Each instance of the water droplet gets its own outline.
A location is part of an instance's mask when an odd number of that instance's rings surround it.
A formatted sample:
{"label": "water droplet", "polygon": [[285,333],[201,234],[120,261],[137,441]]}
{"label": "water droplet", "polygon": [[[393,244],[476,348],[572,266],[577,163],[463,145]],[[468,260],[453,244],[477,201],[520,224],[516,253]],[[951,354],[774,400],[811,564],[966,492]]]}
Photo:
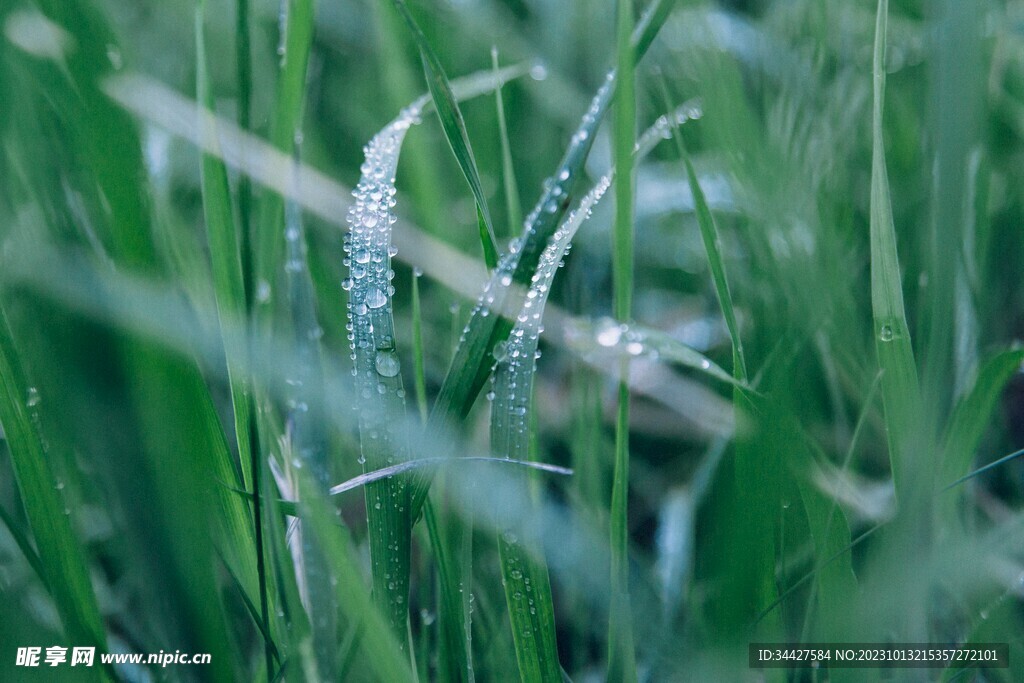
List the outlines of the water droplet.
{"label": "water droplet", "polygon": [[370,255],[368,251],[364,249],[358,249],[353,255],[353,260],[357,263],[362,264],[367,264],[370,260]]}
{"label": "water droplet", "polygon": [[36,387],[30,387],[28,391],[28,395],[26,403],[29,408],[34,407],[38,405],[41,400],[40,395]]}
{"label": "water droplet", "polygon": [[374,214],[371,213],[366,215],[362,219],[362,224],[368,228],[372,228],[376,226],[378,222],[378,217]]}
{"label": "water droplet", "polygon": [[493,349],[493,354],[495,361],[500,362],[504,361],[508,356],[508,345],[507,341],[501,341],[496,343]]}
{"label": "water droplet", "polygon": [[880,330],[879,334],[879,338],[884,342],[892,341],[894,337],[894,332],[891,326],[885,324]]}
{"label": "water droplet", "polygon": [[259,303],[266,303],[269,301],[271,294],[271,286],[267,281],[261,280],[257,286],[257,292],[256,296]]}
{"label": "water droplet", "polygon": [[618,344],[622,334],[622,327],[613,321],[609,320],[605,320],[598,331],[596,337],[597,343],[605,347],[613,347]]}
{"label": "water droplet", "polygon": [[534,80],[541,81],[546,79],[548,75],[547,67],[541,63],[537,63],[530,68],[530,75]]}
{"label": "water droplet", "polygon": [[400,362],[395,352],[390,350],[382,350],[377,352],[375,359],[375,366],[377,373],[384,377],[394,377],[398,375],[400,371]]}
{"label": "water droplet", "polygon": [[366,305],[371,309],[379,309],[387,303],[387,297],[384,292],[377,288],[373,288],[367,293],[366,300]]}

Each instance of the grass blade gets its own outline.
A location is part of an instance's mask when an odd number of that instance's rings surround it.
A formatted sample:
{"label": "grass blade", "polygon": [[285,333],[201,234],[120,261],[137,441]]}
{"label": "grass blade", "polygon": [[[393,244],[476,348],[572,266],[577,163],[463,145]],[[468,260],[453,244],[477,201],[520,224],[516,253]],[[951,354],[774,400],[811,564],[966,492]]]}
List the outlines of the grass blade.
{"label": "grass blade", "polygon": [[[635,182],[632,153],[636,131],[635,55],[630,40],[634,24],[632,0],[619,0],[617,18],[617,54],[618,91],[615,97],[612,138],[613,159],[617,169],[615,181],[615,216],[613,228],[612,260],[613,310],[616,319],[631,321],[634,259],[634,202]],[[608,678],[615,681],[635,681],[637,677],[632,621],[632,609],[629,593],[629,560],[628,494],[629,488],[629,357],[621,359],[615,437],[615,451],[610,509],[611,591],[608,643]]]}
{"label": "grass blade", "polygon": [[[274,115],[270,124],[269,141],[272,146],[290,156],[294,147],[296,134],[301,122],[302,104],[305,93],[308,64],[314,29],[314,0],[285,0],[286,13],[285,32],[281,40],[285,51],[281,57],[274,107]],[[280,229],[284,216],[284,202],[281,195],[265,189],[259,201],[254,239],[253,270],[252,286],[256,291],[250,293],[257,307],[258,319],[264,320],[273,309],[274,289],[280,271],[284,246]]]}
{"label": "grass blade", "polygon": [[[496,456],[514,460],[530,459],[530,429],[528,423],[531,413],[538,344],[544,309],[554,276],[576,232],[608,187],[610,181],[606,176],[584,199],[579,207],[556,232],[540,260],[536,275],[508,341],[501,350],[497,351],[491,399],[491,447]],[[502,575],[520,676],[523,681],[561,681],[561,673],[555,640],[554,610],[547,568],[537,539],[528,537],[525,529],[518,521],[524,512],[520,510],[497,510],[497,519]]]}
{"label": "grass blade", "polygon": [[415,39],[422,59],[426,81],[446,138],[474,196],[483,251],[488,268],[493,269],[497,266],[498,254],[492,220],[483,190],[476,163],[460,108],[440,61],[408,9],[403,0],[394,0],[396,6],[406,21]]}
{"label": "grass blade", "polygon": [[[348,313],[357,397],[363,402],[359,407],[360,461],[366,473],[408,460],[409,436],[399,425],[405,417],[405,394],[396,347],[393,314],[391,225],[394,221],[395,172],[402,143],[409,128],[420,118],[425,101],[419,100],[376,135],[366,146],[362,174],[348,218],[350,229],[345,243],[350,275],[344,286],[349,290]],[[370,538],[374,598],[404,649],[407,634],[411,537],[408,498],[404,475],[366,485],[365,496]]]}
{"label": "grass blade", "polygon": [[917,374],[906,318],[885,157],[883,133],[883,117],[885,82],[885,54],[888,0],[879,0],[873,60],[874,101],[872,122],[873,138],[871,201],[871,288],[877,352],[880,366],[883,372],[881,384],[888,431],[891,462],[898,495],[905,494],[912,485],[911,460],[914,456],[910,443],[911,435],[917,426],[916,416],[920,402]]}
{"label": "grass blade", "polygon": [[[502,158],[502,174],[506,204],[506,211],[509,233],[514,235],[523,223],[520,197],[513,164],[507,126],[505,110],[501,86],[495,89],[496,108]],[[492,50],[492,69],[496,74],[499,70],[498,53],[496,45]]]}
{"label": "grass blade", "polygon": [[[594,97],[553,176],[546,182],[538,203],[526,219],[521,236],[510,245],[510,280],[528,287],[541,254],[570,204],[574,186],[592,146],[597,130],[607,111],[614,93],[615,75],[612,71]],[[476,306],[462,336],[431,412],[430,428],[443,432],[450,431],[469,410],[488,378],[494,360],[492,353],[495,344],[508,338],[512,325],[500,316],[489,316],[490,305],[501,311],[507,291],[507,286],[494,291],[488,307]],[[642,17],[631,39],[636,62],[642,58],[669,15],[676,0],[656,0]],[[411,481],[411,506],[413,518],[417,518],[429,489],[431,476],[428,470]]]}
{"label": "grass blade", "polygon": [[[0,305],[0,420],[9,449],[16,482],[41,563],[42,577],[52,596],[68,639],[83,645],[91,645],[106,651],[105,633],[88,571],[88,564],[72,528],[70,515],[61,499],[42,444],[32,422],[30,388],[21,366],[5,311]],[[103,679],[102,669],[90,670],[91,678]]]}

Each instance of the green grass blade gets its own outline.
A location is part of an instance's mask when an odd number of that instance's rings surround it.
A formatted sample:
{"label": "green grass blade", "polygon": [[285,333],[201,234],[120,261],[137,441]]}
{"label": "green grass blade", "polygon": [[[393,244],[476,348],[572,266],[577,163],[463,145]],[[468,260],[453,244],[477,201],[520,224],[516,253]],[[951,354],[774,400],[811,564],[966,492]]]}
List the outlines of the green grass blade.
{"label": "green grass blade", "polygon": [[[512,281],[529,286],[541,254],[571,203],[573,189],[592,146],[597,130],[607,111],[614,93],[615,73],[610,72],[606,81],[595,95],[553,176],[546,182],[538,203],[526,219],[521,236],[510,251]],[[431,412],[430,428],[443,432],[450,431],[469,410],[488,378],[493,362],[492,350],[497,343],[507,338],[512,325],[500,316],[488,315],[490,308],[502,310],[508,287],[495,290],[489,306],[475,308],[462,336]],[[668,17],[675,0],[666,0],[652,4],[642,18],[632,39],[635,61],[639,62]],[[430,472],[424,472],[411,481],[411,502],[413,518],[417,518],[430,486]]]}
{"label": "green grass blade", "polygon": [[923,468],[914,467],[914,460],[920,462],[927,453],[915,452],[914,433],[919,426],[920,391],[905,311],[886,164],[883,134],[883,118],[885,83],[885,52],[888,6],[887,0],[878,0],[873,63],[874,102],[872,120],[873,142],[870,217],[871,267],[871,295],[876,349],[882,374],[881,387],[886,419],[892,471],[898,496],[909,495],[911,490],[921,487],[927,482]]}
{"label": "green grass blade", "polygon": [[[632,153],[636,132],[635,56],[630,40],[634,25],[632,0],[619,0],[617,18],[617,59],[618,91],[615,98],[612,137],[613,158],[617,170],[614,187],[615,197],[615,218],[613,228],[612,259],[613,311],[616,319],[631,321],[634,259],[634,204],[635,182]],[[629,417],[630,395],[628,383],[629,359],[624,357],[620,362],[621,377],[618,388],[618,403],[615,433],[615,453],[610,507],[611,593],[608,642],[608,679],[615,681],[635,681],[637,677],[632,620],[632,608],[629,592],[629,538],[628,515],[629,469]]]}
{"label": "green grass blade", "polygon": [[[226,167],[219,154],[203,153],[201,167],[201,182],[206,232],[211,257],[214,288],[222,334],[226,344],[230,337],[222,332],[233,321],[244,319],[247,309],[240,253],[239,237],[233,212]],[[249,393],[244,377],[240,377],[229,365],[228,369],[236,438],[242,462],[243,482],[246,488],[252,488],[252,474],[248,457],[250,452],[249,434],[250,430]],[[201,1],[196,9],[195,34],[197,50],[197,100],[212,111],[212,95],[208,80],[205,33],[203,26],[206,2]],[[238,348],[224,348],[229,357],[245,357],[244,344]],[[212,118],[201,117],[202,124],[212,127],[207,133],[212,139],[217,139]]]}
{"label": "green grass blade", "polygon": [[[425,102],[420,99],[367,143],[361,179],[354,193],[356,200],[348,215],[349,230],[345,244],[350,276],[344,285],[349,292],[348,315],[351,333],[350,349],[354,357],[355,394],[359,399],[360,461],[366,473],[408,460],[409,436],[402,425],[405,418],[405,394],[395,336],[393,305],[391,227],[394,217],[395,176],[401,145],[409,128],[420,115]],[[407,635],[410,572],[411,530],[405,475],[369,484],[365,490],[366,511],[369,529],[374,597],[404,649]]]}
{"label": "green grass blade", "polygon": [[[513,235],[522,227],[523,221],[521,206],[521,202],[512,159],[504,104],[501,86],[495,88],[496,110],[501,147],[502,163],[502,175],[506,205],[506,213],[509,234]],[[495,73],[499,72],[498,52],[496,47],[492,47],[492,68]]]}
{"label": "green grass blade", "polygon": [[426,81],[446,138],[474,196],[483,251],[489,270],[497,267],[498,253],[492,221],[463,117],[456,98],[440,61],[408,9],[403,0],[394,0],[396,6],[406,21],[415,39],[422,59]]}
{"label": "green grass blade", "polygon": [[[270,144],[290,156],[295,144],[296,131],[300,128],[308,65],[314,30],[314,0],[286,0],[286,31],[281,41],[285,51],[281,57],[269,135]],[[254,271],[251,286],[257,290],[248,294],[255,297],[258,318],[265,318],[273,309],[274,288],[281,270],[284,245],[280,229],[284,218],[284,202],[281,194],[265,189],[258,202],[255,233],[253,240],[255,253],[252,258]]]}
{"label": "green grass blade", "polygon": [[[497,352],[491,399],[491,448],[496,456],[513,460],[528,460],[531,456],[529,418],[532,412],[533,387],[537,366],[537,352],[544,309],[553,279],[574,235],[608,187],[610,180],[606,176],[584,199],[579,207],[555,233],[539,262],[536,276],[507,343]],[[537,539],[531,537],[519,521],[524,511],[499,509],[496,513],[502,574],[520,676],[523,681],[561,681],[561,674],[555,640],[554,611],[547,568]]]}
{"label": "green grass blade", "polygon": [[[106,651],[105,632],[90,579],[87,559],[71,525],[71,513],[66,511],[41,441],[33,426],[30,403],[30,387],[23,372],[4,308],[0,307],[0,420],[9,449],[16,482],[41,563],[42,577],[50,591],[68,639]],[[90,670],[91,678],[103,679],[102,669]]]}
{"label": "green grass blade", "polygon": [[747,381],[747,373],[745,357],[731,292],[729,287],[718,228],[714,216],[711,212],[680,133],[674,129],[673,136],[677,150],[685,165],[687,178],[694,200],[697,218],[710,269],[717,298],[732,342],[734,375],[737,380],[743,382]]}

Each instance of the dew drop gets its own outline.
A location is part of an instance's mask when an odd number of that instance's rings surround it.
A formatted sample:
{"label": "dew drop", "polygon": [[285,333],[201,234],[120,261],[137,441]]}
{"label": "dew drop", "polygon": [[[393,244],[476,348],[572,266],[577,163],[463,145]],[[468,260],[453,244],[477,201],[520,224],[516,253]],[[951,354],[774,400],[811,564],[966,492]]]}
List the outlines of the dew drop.
{"label": "dew drop", "polygon": [[884,342],[892,341],[894,337],[894,333],[892,327],[888,325],[884,325],[880,330],[879,334],[879,338]]}
{"label": "dew drop", "polygon": [[387,297],[384,292],[377,288],[373,288],[367,293],[366,300],[366,305],[371,309],[379,309],[387,303]]}
{"label": "dew drop", "polygon": [[377,373],[384,377],[394,377],[398,375],[400,371],[400,362],[395,352],[390,350],[382,350],[377,352],[375,359],[375,366]]}
{"label": "dew drop", "polygon": [[34,407],[38,405],[41,400],[40,395],[36,387],[30,387],[28,391],[28,395],[26,403],[29,408]]}

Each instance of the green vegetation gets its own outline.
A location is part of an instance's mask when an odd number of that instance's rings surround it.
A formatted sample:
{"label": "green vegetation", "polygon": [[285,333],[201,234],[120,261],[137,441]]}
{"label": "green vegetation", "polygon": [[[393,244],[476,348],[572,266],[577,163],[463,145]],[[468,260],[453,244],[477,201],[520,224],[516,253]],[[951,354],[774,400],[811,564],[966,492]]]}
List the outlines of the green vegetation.
{"label": "green vegetation", "polygon": [[[881,681],[879,670],[751,671],[746,652],[750,641],[1010,642],[1010,669],[915,671],[916,680],[1024,681],[1024,287],[1024,173],[1024,3],[1020,0],[562,0],[185,1],[11,0],[0,16],[0,680],[508,681]],[[96,647],[93,668],[16,667],[18,647]],[[100,665],[99,653],[209,652],[206,665]]]}

